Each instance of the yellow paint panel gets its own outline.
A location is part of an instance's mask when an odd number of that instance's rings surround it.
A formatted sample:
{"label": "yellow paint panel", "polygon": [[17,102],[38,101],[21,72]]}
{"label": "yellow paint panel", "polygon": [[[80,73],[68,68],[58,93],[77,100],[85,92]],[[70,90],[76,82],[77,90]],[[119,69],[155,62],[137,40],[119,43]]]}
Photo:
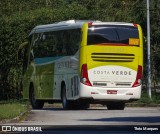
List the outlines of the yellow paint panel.
{"label": "yellow paint panel", "polygon": [[[137,70],[138,65],[140,65],[142,64],[140,60],[140,63],[139,60],[142,59],[138,57],[142,57],[142,48],[138,47],[124,46],[107,46],[89,45],[91,46],[87,46],[87,64],[88,69],[90,69],[101,66],[106,66],[110,65],[121,66],[130,68],[134,70]],[[131,61],[129,62],[124,62],[126,61]],[[94,54],[95,52],[95,56]],[[114,61],[115,59],[115,63]],[[96,60],[98,61],[95,61]],[[103,62],[100,62],[101,61]],[[119,62],[116,62],[117,61]],[[123,62],[120,62],[121,61]]]}

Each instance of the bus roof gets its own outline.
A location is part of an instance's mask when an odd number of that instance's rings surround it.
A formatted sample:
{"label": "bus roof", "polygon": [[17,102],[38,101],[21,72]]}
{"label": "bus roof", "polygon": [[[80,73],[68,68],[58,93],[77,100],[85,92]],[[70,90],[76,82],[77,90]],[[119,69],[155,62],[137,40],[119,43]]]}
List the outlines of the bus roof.
{"label": "bus roof", "polygon": [[134,26],[134,24],[133,23],[119,22],[104,22],[92,20],[70,20],[66,21],[63,21],[51,24],[41,25],[37,26],[34,28],[33,29],[30,33],[29,36],[33,34],[34,33],[46,32],[50,31],[54,31],[63,30],[70,29],[81,28],[84,23],[92,23],[92,25],[123,25],[130,26]]}

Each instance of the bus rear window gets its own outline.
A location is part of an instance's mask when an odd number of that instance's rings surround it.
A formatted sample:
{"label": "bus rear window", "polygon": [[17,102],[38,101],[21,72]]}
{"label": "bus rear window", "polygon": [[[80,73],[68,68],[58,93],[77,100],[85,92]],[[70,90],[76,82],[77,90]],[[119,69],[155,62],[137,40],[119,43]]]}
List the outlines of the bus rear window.
{"label": "bus rear window", "polygon": [[132,26],[128,26],[112,25],[105,25],[101,26],[100,24],[99,26],[95,25],[97,26],[92,26],[88,28],[88,34],[87,43],[88,45],[103,44],[108,44],[115,45],[113,44],[119,45],[123,44],[124,45],[130,45],[139,46],[139,36],[137,27]]}

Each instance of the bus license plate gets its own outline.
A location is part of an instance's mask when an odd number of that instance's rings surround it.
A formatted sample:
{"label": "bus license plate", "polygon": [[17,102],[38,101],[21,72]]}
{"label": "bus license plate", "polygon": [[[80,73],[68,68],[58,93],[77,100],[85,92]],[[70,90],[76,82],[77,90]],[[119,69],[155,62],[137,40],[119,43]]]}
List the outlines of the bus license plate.
{"label": "bus license plate", "polygon": [[117,94],[117,90],[107,90],[107,94]]}

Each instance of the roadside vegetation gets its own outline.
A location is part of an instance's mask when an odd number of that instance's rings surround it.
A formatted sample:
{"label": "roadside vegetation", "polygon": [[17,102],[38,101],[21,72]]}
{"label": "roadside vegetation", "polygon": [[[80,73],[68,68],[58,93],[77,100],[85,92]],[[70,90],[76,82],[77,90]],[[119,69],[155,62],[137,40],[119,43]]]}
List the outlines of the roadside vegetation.
{"label": "roadside vegetation", "polygon": [[160,93],[152,93],[152,99],[150,99],[147,93],[148,92],[144,92],[143,94],[142,92],[142,96],[141,99],[136,102],[139,104],[141,104],[145,106],[146,105],[155,105],[160,104]]}
{"label": "roadside vegetation", "polygon": [[23,116],[21,115],[28,111],[29,107],[28,103],[24,101],[21,101],[23,102],[12,100],[14,101],[1,101],[0,104],[0,121],[4,120],[5,119],[12,119],[18,116]]}

